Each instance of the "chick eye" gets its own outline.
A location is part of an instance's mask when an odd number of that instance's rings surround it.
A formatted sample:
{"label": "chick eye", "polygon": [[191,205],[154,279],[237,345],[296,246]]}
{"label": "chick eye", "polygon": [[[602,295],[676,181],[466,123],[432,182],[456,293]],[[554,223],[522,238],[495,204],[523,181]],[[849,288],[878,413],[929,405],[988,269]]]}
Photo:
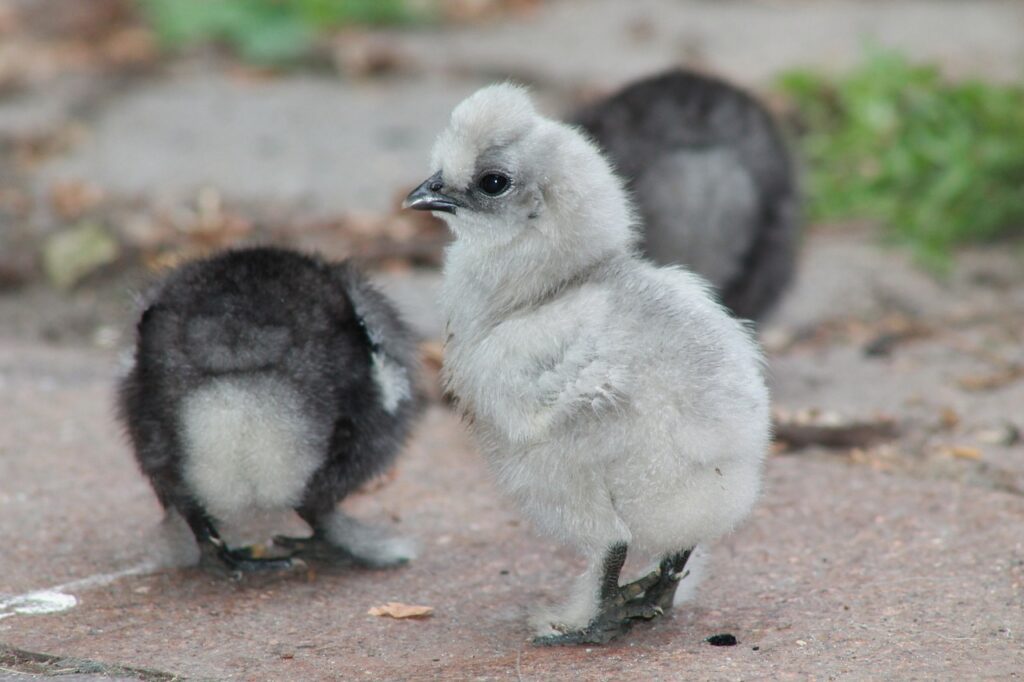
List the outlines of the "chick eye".
{"label": "chick eye", "polygon": [[477,184],[480,190],[486,194],[492,196],[497,196],[506,190],[510,183],[509,177],[499,173],[487,173],[480,178]]}

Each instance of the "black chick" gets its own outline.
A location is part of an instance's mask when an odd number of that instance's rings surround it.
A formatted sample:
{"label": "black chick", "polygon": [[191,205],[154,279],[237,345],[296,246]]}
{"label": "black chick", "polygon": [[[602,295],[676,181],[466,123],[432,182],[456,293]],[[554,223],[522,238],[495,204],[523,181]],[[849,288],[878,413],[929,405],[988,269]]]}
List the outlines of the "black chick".
{"label": "black chick", "polygon": [[[402,564],[413,556],[412,542],[360,523],[336,508],[337,502],[394,461],[419,411],[421,401],[415,386],[417,355],[415,340],[390,303],[354,267],[275,248],[252,248],[227,252],[177,268],[150,292],[138,326],[134,366],[120,384],[119,408],[138,461],[165,510],[180,512],[195,535],[204,559],[216,556],[234,571],[289,568],[293,556],[350,561],[375,567]],[[293,508],[314,530],[311,538],[275,538],[293,552],[285,558],[257,558],[249,548],[229,548],[218,533],[216,521],[240,516],[255,509]]]}
{"label": "black chick", "polygon": [[644,225],[643,246],[646,255],[660,264],[684,264],[713,283],[723,301],[739,318],[762,319],[777,302],[792,278],[800,229],[800,205],[794,164],[780,131],[766,109],[750,95],[721,80],[683,70],[674,70],[629,85],[623,90],[576,113],[572,120],[583,127],[604,148],[631,191]]}

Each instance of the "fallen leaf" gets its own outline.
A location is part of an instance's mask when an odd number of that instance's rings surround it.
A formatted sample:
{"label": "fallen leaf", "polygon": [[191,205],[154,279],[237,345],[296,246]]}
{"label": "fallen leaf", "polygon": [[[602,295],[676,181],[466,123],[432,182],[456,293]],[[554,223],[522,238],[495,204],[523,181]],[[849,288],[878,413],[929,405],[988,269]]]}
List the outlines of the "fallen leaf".
{"label": "fallen leaf", "polygon": [[943,452],[953,457],[974,460],[980,460],[982,457],[982,452],[977,448],[959,445],[955,445],[951,446],[943,447]]}
{"label": "fallen leaf", "polygon": [[439,370],[443,366],[444,352],[444,347],[440,342],[432,341],[427,341],[420,344],[421,355],[425,363],[432,368]]}
{"label": "fallen leaf", "polygon": [[414,64],[412,59],[396,47],[393,42],[361,31],[349,31],[339,33],[332,47],[332,55],[335,67],[343,74],[350,77],[371,77],[398,73],[411,70]]}
{"label": "fallen leaf", "polygon": [[1010,446],[1015,444],[1021,440],[1021,436],[1020,429],[1011,423],[1007,423],[998,427],[983,429],[977,432],[975,436],[979,442],[986,444],[995,445]]}
{"label": "fallen leaf", "polygon": [[102,47],[103,55],[114,65],[124,66],[142,64],[155,60],[159,53],[157,41],[152,32],[147,29],[139,27],[128,27],[117,31],[110,36]]}
{"label": "fallen leaf", "polygon": [[397,479],[399,471],[398,466],[393,466],[382,473],[370,479],[364,483],[356,490],[355,494],[366,494],[375,492],[386,486],[390,483]]}
{"label": "fallen leaf", "polygon": [[785,443],[785,450],[791,451],[814,445],[838,449],[863,448],[878,442],[895,438],[899,433],[898,425],[893,418],[884,415],[868,420],[849,419],[834,412],[813,409],[792,411],[778,409],[773,416],[773,428],[776,442]]}
{"label": "fallen leaf", "polygon": [[103,226],[97,223],[87,222],[72,229],[53,234],[43,245],[43,261],[45,272],[52,283],[60,289],[69,289],[85,277],[100,268],[113,262],[119,257],[120,247],[118,243]]}
{"label": "fallen leaf", "polygon": [[410,605],[398,602],[389,602],[381,606],[376,606],[369,609],[367,613],[368,615],[394,618],[399,619],[427,617],[431,615],[434,607],[418,605]]}
{"label": "fallen leaf", "polygon": [[263,543],[255,543],[248,547],[250,556],[255,559],[261,559],[268,556],[268,548]]}
{"label": "fallen leaf", "polygon": [[872,336],[863,346],[863,353],[869,357],[886,357],[891,355],[897,346],[911,341],[929,337],[934,333],[931,328],[910,317],[899,314],[894,314],[886,317],[879,324],[879,329],[872,332]]}
{"label": "fallen leaf", "polygon": [[1024,376],[1024,365],[1013,365],[996,373],[984,375],[971,375],[960,378],[958,382],[961,388],[970,391],[980,391],[997,389],[1009,384]]}
{"label": "fallen leaf", "polygon": [[947,407],[942,409],[940,418],[943,428],[948,429],[955,428],[960,422],[960,417],[956,411],[951,408]]}
{"label": "fallen leaf", "polygon": [[50,197],[52,205],[61,218],[68,220],[76,219],[102,201],[103,193],[101,189],[87,182],[73,180],[55,183],[50,190]]}

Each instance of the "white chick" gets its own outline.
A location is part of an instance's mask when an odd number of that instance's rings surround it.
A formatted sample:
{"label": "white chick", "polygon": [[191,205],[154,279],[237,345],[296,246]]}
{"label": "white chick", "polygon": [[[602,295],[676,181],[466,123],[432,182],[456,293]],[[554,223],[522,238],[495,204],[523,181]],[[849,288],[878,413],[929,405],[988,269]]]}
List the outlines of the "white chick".
{"label": "white chick", "polygon": [[[432,211],[444,219],[456,237],[446,253],[441,301],[449,322],[443,378],[464,412],[498,482],[542,531],[579,549],[589,562],[566,603],[537,615],[535,644],[601,643],[623,633],[637,620],[654,618],[670,606],[692,548],[725,534],[748,514],[759,493],[762,463],[770,438],[769,400],[761,370],[761,355],[748,329],[722,309],[701,278],[679,267],[656,267],[636,255],[633,211],[621,183],[595,145],[577,129],[539,115],[525,90],[507,83],[484,88],[457,106],[433,150],[432,176],[406,198],[407,208]],[[621,588],[618,579],[629,547],[661,561],[657,570]]]}

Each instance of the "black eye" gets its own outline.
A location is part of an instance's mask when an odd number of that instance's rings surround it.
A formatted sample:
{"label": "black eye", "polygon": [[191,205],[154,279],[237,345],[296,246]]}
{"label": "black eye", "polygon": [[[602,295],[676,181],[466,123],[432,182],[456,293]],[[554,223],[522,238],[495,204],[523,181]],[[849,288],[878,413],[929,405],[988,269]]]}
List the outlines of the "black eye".
{"label": "black eye", "polygon": [[478,182],[479,189],[490,196],[497,196],[506,190],[509,185],[510,181],[508,177],[499,173],[487,173],[480,178]]}

